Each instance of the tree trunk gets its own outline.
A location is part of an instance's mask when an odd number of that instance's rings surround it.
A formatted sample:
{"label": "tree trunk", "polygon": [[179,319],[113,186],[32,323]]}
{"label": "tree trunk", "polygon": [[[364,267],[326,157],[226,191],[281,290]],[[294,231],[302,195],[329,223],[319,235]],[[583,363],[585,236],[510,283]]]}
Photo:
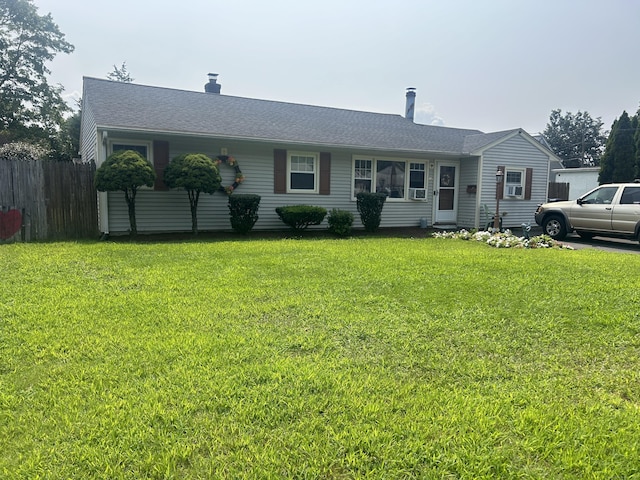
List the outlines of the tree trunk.
{"label": "tree trunk", "polygon": [[125,190],[125,196],[128,207],[128,211],[130,224],[130,236],[137,236],[137,229],[135,209],[135,205],[136,189],[132,189],[130,194],[130,192]]}
{"label": "tree trunk", "polygon": [[191,211],[192,225],[192,231],[194,236],[198,234],[197,213],[197,209],[200,191],[189,191],[189,198]]}

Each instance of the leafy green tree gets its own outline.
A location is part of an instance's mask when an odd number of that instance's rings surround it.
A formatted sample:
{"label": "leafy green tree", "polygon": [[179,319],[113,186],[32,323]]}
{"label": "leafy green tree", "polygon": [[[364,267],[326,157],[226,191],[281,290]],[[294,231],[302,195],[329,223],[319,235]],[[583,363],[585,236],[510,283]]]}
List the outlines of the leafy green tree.
{"label": "leafy green tree", "polygon": [[137,229],[135,209],[135,202],[138,189],[143,186],[152,187],[156,177],[155,172],[151,164],[141,155],[137,152],[130,150],[121,150],[111,154],[97,170],[95,176],[95,186],[98,191],[123,191],[127,202],[130,224],[130,235],[135,236],[137,233]]}
{"label": "leafy green tree", "polygon": [[109,80],[127,83],[131,83],[135,80],[130,76],[126,66],[126,62],[123,62],[120,68],[113,64],[114,70],[106,75]]}
{"label": "leafy green tree", "polygon": [[221,177],[217,165],[207,155],[194,153],[196,154],[186,154],[175,157],[164,170],[164,182],[171,188],[182,188],[187,191],[191,210],[192,228],[193,235],[198,235],[197,210],[200,194],[205,193],[213,194],[220,188],[221,182]]}
{"label": "leafy green tree", "polygon": [[622,182],[628,182],[634,180],[636,172],[636,148],[634,138],[635,131],[632,118],[631,119],[625,110],[620,118],[613,122],[611,134],[602,160],[601,170],[599,176],[599,183]]}
{"label": "leafy green tree", "polygon": [[635,135],[637,128],[637,120],[625,111],[613,124],[611,128],[611,133],[604,156],[602,159],[603,164],[600,169],[600,174],[597,179],[600,183],[621,182],[630,182],[634,180],[636,173],[636,152]]}
{"label": "leafy green tree", "polygon": [[612,151],[614,138],[613,134],[616,130],[618,120],[617,119],[612,123],[611,132],[609,136],[605,145],[605,152],[601,160],[600,165],[600,170],[598,180],[600,184],[607,183],[611,183],[613,176],[613,165],[610,153],[607,153]]}
{"label": "leafy green tree", "polygon": [[603,122],[600,117],[592,118],[589,113],[579,111],[575,114],[568,112],[563,115],[561,108],[552,111],[547,125],[543,134],[554,152],[562,159],[566,166],[597,166],[603,153],[606,136],[602,131]]}
{"label": "leafy green tree", "polygon": [[51,72],[45,64],[59,53],[71,53],[74,48],[64,37],[50,15],[39,15],[33,0],[0,0],[0,135],[3,141],[18,140],[48,140],[55,137],[69,108],[62,98],[62,86],[49,84],[47,76]]}

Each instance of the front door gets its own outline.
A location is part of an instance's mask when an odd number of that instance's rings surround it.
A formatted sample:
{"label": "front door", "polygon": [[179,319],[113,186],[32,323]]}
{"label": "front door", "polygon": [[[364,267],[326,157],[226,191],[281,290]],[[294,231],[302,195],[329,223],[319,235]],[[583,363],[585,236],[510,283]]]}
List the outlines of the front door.
{"label": "front door", "polygon": [[436,164],[436,176],[434,182],[434,224],[456,224],[457,218],[458,177],[459,163],[450,161],[441,161]]}

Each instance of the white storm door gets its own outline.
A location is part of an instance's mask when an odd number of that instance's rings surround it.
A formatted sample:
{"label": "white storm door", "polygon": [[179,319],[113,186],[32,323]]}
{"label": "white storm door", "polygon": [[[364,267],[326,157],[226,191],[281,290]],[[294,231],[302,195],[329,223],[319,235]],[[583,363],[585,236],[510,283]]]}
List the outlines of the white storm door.
{"label": "white storm door", "polygon": [[434,223],[439,224],[456,224],[457,218],[458,190],[459,163],[450,161],[442,161],[436,163],[436,173],[434,181]]}

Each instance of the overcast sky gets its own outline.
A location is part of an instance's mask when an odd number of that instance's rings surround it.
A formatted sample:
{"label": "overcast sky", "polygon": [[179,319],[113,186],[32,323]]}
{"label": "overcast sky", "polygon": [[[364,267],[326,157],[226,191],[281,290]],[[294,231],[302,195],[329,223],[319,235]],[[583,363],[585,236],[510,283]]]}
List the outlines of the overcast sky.
{"label": "overcast sky", "polygon": [[71,55],[60,55],[50,64],[52,81],[64,85],[66,95],[80,95],[83,75],[102,78],[124,61],[135,83],[203,92],[208,72],[218,73],[223,94],[247,97],[404,115],[406,87],[417,87],[416,122],[492,132],[520,127],[532,134],[543,131],[553,109],[588,112],[594,117],[602,117],[606,131],[623,110],[633,115],[640,105],[640,0],[351,0],[110,0],[104,3],[85,0],[33,0],[42,15],[49,12],[75,50]]}

